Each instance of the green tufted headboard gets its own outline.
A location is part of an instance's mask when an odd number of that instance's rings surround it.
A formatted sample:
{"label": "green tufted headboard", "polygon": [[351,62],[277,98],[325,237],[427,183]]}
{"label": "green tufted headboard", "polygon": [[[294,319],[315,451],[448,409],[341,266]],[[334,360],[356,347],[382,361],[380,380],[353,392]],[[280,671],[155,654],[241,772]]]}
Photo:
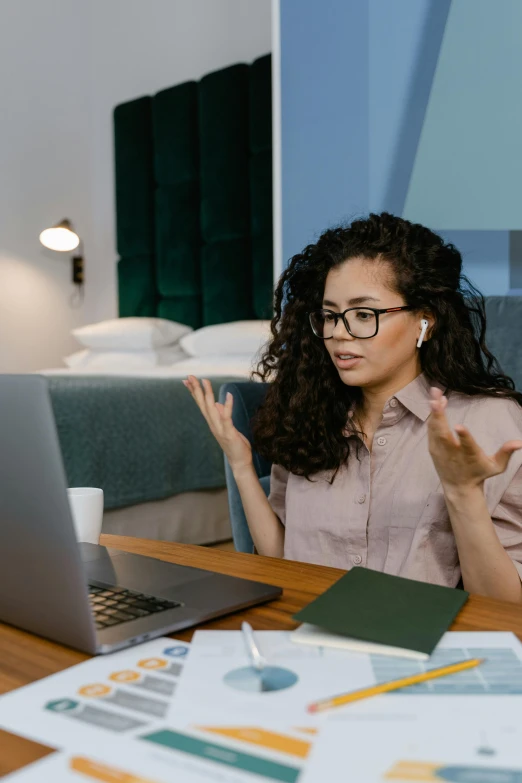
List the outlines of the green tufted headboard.
{"label": "green tufted headboard", "polygon": [[189,82],[116,106],[114,113],[115,164],[119,301],[119,316],[160,316],[197,327],[227,321],[271,317],[273,293],[271,87],[271,55],[266,55],[250,65],[239,64],[207,75],[198,82]]}

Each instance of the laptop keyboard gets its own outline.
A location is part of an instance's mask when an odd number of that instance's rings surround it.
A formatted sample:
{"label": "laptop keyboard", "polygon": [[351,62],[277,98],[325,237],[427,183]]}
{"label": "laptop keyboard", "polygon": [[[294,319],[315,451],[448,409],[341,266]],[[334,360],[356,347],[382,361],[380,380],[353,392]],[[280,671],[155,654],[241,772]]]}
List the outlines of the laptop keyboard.
{"label": "laptop keyboard", "polygon": [[134,591],[117,587],[106,588],[93,585],[89,585],[89,598],[97,629],[103,629],[175,608],[181,606],[181,604]]}

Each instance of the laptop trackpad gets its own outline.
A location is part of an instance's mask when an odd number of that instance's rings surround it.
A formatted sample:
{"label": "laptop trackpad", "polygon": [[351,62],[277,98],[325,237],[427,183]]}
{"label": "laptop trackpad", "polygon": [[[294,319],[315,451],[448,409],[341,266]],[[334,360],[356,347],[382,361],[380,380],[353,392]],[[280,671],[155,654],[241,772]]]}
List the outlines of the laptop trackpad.
{"label": "laptop trackpad", "polygon": [[82,558],[88,581],[98,581],[110,585],[116,585],[139,591],[169,598],[173,597],[180,586],[212,576],[209,572],[168,563],[152,558],[125,553],[117,550],[91,546],[87,549],[84,544],[82,548]]}

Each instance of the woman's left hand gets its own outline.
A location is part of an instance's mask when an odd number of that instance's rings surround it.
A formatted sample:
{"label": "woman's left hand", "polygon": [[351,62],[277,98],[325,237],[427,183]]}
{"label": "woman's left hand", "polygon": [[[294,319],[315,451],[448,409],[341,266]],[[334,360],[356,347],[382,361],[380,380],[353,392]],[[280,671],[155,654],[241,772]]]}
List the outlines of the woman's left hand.
{"label": "woman's left hand", "polygon": [[464,489],[481,486],[486,479],[504,472],[513,453],[522,448],[522,440],[506,441],[494,455],[488,457],[463,425],[455,425],[456,438],[452,432],[445,414],[447,399],[439,388],[431,388],[431,406],[432,412],[428,420],[428,437],[429,451],[444,488],[454,487]]}

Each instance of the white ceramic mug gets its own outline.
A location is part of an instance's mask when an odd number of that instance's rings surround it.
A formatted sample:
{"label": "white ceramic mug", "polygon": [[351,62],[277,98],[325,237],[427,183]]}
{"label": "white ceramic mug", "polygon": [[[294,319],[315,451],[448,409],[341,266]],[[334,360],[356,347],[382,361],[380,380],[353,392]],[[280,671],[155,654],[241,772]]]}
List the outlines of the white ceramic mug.
{"label": "white ceramic mug", "polygon": [[69,501],[75,529],[77,540],[81,542],[88,542],[98,545],[102,527],[104,498],[103,490],[99,488],[79,487],[81,488],[69,488],[68,493]]}

